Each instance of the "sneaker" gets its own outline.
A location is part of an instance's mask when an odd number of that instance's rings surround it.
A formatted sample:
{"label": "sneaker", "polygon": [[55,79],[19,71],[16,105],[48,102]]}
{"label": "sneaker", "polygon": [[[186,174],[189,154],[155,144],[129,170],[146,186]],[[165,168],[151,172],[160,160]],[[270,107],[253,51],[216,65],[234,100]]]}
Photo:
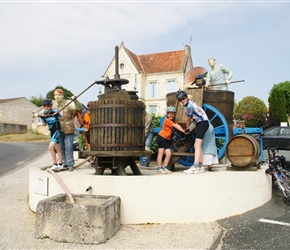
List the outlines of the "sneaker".
{"label": "sneaker", "polygon": [[55,171],[58,170],[58,166],[55,164],[53,164],[53,165],[50,169]]}
{"label": "sneaker", "polygon": [[165,167],[162,167],[162,168],[167,174],[171,174],[172,172]]}
{"label": "sneaker", "polygon": [[74,167],[73,166],[69,166],[69,170],[71,173],[74,169]]}
{"label": "sneaker", "polygon": [[199,172],[199,168],[192,166],[188,169],[183,171],[184,173],[189,174],[198,174]]}
{"label": "sneaker", "polygon": [[167,172],[162,168],[158,168],[157,170],[157,174],[167,174]]}
{"label": "sneaker", "polygon": [[204,173],[205,171],[204,167],[199,167],[199,173]]}
{"label": "sneaker", "polygon": [[67,169],[67,165],[66,167],[63,163],[61,166],[60,164],[58,169],[61,171]]}

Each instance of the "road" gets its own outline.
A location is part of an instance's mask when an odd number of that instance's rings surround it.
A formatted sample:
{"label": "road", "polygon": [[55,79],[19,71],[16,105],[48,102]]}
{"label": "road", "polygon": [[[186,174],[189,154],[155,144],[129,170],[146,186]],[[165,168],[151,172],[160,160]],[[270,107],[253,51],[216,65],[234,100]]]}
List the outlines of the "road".
{"label": "road", "polygon": [[16,170],[23,164],[35,159],[47,150],[49,142],[45,141],[47,142],[0,142],[0,176]]}
{"label": "road", "polygon": [[284,202],[280,191],[275,184],[273,187],[273,197],[269,202],[262,206],[241,215],[220,220],[217,221],[224,230],[221,234],[219,239],[215,242],[211,249],[212,250],[218,249],[223,250],[262,249],[290,249],[290,206]]}
{"label": "road", "polygon": [[[290,204],[286,204],[283,199],[281,192],[274,182],[273,188],[272,199],[264,205],[241,215],[220,220],[217,221],[224,230],[211,248],[211,250],[219,249],[220,250],[236,250],[253,249],[257,250],[262,249],[279,249],[283,250],[290,249]],[[280,150],[277,154],[285,156],[287,160],[290,160],[290,151],[284,151]],[[266,160],[268,158],[266,150],[264,151]]]}

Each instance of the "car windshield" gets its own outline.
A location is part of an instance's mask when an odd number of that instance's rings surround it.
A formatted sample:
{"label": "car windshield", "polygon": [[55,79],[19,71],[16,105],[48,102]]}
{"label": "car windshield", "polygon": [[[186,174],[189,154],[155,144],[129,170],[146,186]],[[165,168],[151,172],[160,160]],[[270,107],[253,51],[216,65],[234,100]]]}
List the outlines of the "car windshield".
{"label": "car windshield", "polygon": [[279,131],[279,127],[274,127],[276,128],[272,128],[264,132],[264,135],[267,136],[273,136],[277,135]]}

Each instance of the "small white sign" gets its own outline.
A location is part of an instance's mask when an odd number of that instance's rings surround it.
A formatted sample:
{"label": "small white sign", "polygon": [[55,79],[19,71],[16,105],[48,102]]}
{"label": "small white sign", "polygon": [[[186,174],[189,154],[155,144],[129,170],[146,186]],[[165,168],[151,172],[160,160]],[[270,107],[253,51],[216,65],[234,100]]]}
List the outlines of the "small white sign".
{"label": "small white sign", "polygon": [[280,122],[280,126],[288,126],[287,122]]}
{"label": "small white sign", "polygon": [[45,195],[47,196],[48,194],[48,177],[35,176],[35,193]]}

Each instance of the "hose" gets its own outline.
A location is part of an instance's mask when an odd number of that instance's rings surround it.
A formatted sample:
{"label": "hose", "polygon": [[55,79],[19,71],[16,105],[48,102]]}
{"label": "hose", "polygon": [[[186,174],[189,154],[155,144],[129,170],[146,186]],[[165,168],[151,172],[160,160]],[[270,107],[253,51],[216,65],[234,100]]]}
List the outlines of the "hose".
{"label": "hose", "polygon": [[73,196],[71,194],[68,189],[64,184],[57,174],[52,170],[49,168],[46,170],[53,175],[57,181],[61,186],[64,190],[69,198],[70,202],[71,203],[75,203]]}
{"label": "hose", "polygon": [[[49,168],[48,167],[47,171],[52,174],[57,181],[61,186],[66,193],[70,201],[70,203],[75,203],[74,199],[72,195],[69,191],[68,189],[60,178],[54,171]],[[77,165],[74,166],[74,168],[76,168],[82,165],[88,161],[89,160],[93,158],[94,157],[90,156],[88,157],[83,161]],[[89,191],[91,189],[91,185],[90,187],[85,191]]]}

